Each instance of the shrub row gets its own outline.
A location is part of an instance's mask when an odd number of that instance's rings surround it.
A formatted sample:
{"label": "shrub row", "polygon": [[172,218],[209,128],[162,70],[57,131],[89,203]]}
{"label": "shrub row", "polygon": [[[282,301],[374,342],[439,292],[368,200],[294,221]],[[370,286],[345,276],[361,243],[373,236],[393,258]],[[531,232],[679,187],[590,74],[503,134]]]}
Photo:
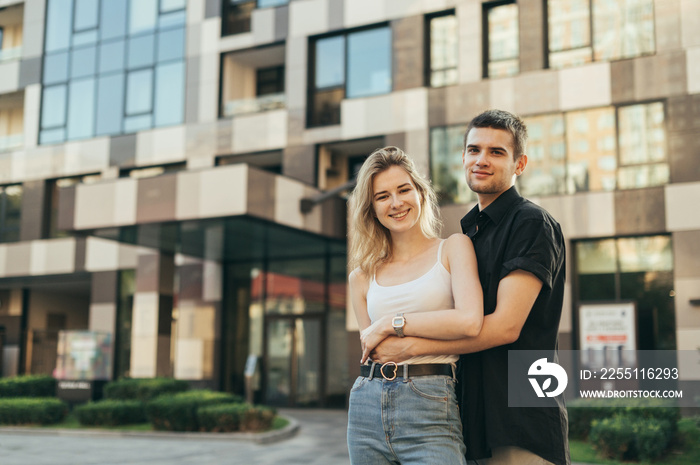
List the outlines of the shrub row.
{"label": "shrub row", "polygon": [[110,382],[105,385],[103,393],[105,398],[109,399],[126,400],[138,400],[142,402],[146,402],[163,394],[182,392],[189,390],[189,386],[186,381],[169,378],[145,378],[143,379],[122,379]]}
{"label": "shrub row", "polygon": [[242,397],[231,394],[204,390],[194,390],[175,394],[161,396],[149,402],[146,406],[146,412],[149,419],[156,430],[173,431],[199,431],[200,427],[196,411],[201,407],[219,404],[234,404],[242,402]]}
{"label": "shrub row", "polygon": [[76,407],[74,412],[80,424],[88,426],[116,426],[121,425],[143,423],[147,421],[143,403],[138,400],[125,400],[107,399],[97,402],[92,402]]}
{"label": "shrub row", "polygon": [[47,425],[62,422],[68,411],[68,405],[62,401],[55,398],[33,397],[15,397],[13,398],[4,398],[0,399],[0,424],[12,425],[33,424]]}
{"label": "shrub row", "polygon": [[646,418],[619,414],[609,418],[593,421],[590,432],[590,440],[597,450],[607,457],[622,460],[635,460],[639,459],[647,461],[656,459],[663,454],[674,435],[675,428],[669,421],[656,418]]}
{"label": "shrub row", "polygon": [[0,378],[0,398],[19,397],[54,397],[56,392],[56,382],[53,377],[46,375],[24,375],[5,378]]}
{"label": "shrub row", "polygon": [[252,405],[247,403],[240,403],[236,404],[229,404],[217,405],[199,408],[197,412],[197,416],[201,431],[220,432],[249,431],[263,431],[269,429],[272,425],[273,420],[276,414],[275,410],[269,407]]}

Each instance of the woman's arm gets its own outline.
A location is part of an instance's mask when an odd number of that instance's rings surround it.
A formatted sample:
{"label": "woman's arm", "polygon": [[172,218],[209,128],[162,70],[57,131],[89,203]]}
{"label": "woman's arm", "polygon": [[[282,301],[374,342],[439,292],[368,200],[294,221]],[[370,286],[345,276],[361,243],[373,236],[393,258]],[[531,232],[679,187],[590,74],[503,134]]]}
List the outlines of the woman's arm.
{"label": "woman's arm", "polygon": [[349,290],[352,304],[359,327],[360,332],[364,331],[372,324],[367,309],[367,302],[366,298],[369,282],[367,275],[358,268],[349,273]]}
{"label": "woman's arm", "polygon": [[[443,249],[443,263],[451,274],[452,286],[455,308],[437,311],[423,312],[405,314],[406,322],[404,328],[404,335],[441,340],[455,340],[478,335],[483,323],[483,294],[479,279],[475,252],[470,239],[462,234],[454,234],[447,239]],[[392,316],[384,316],[360,332],[363,351],[363,362],[374,348],[385,338],[395,333],[391,324]]]}

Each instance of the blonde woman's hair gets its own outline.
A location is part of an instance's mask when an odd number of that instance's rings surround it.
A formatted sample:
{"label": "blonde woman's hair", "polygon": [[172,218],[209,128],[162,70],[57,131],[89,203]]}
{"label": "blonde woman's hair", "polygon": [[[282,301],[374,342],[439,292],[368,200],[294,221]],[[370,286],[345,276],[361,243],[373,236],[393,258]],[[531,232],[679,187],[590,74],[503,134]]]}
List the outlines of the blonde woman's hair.
{"label": "blonde woman's hair", "polygon": [[390,232],[376,219],[373,203],[373,182],[375,177],[393,166],[402,167],[409,176],[420,197],[421,213],[419,224],[424,235],[429,238],[438,238],[442,226],[438,211],[437,197],[430,183],[418,173],[412,160],[400,148],[389,146],[373,151],[361,167],[357,177],[357,183],[349,199],[352,225],[350,229],[350,269],[359,268],[370,277],[374,275],[379,266],[390,259],[392,255],[392,245]]}

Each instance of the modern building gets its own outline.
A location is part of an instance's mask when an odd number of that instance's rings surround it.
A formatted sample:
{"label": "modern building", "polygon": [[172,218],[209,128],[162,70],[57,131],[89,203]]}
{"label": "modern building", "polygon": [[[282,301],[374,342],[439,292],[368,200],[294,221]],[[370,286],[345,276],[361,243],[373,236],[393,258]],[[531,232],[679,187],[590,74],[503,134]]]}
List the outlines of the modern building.
{"label": "modern building", "polygon": [[474,203],[461,169],[462,135],[469,118],[492,106],[520,113],[530,126],[529,164],[518,185],[523,194],[547,208],[562,224],[568,247],[567,285],[559,347],[580,348],[579,310],[582,304],[634,302],[634,331],[639,349],[696,349],[700,341],[700,2],[683,0],[0,0],[0,342],[2,375],[53,372],[58,331],[82,328],[111,334],[114,342],[113,377],[173,376],[215,389],[242,392],[246,373],[254,373],[258,400],[277,405],[343,406],[360,354],[355,322],[346,297],[346,209],[343,196],[365,156],[375,148],[395,144],[410,153],[439,190],[446,234],[459,231],[458,220]]}

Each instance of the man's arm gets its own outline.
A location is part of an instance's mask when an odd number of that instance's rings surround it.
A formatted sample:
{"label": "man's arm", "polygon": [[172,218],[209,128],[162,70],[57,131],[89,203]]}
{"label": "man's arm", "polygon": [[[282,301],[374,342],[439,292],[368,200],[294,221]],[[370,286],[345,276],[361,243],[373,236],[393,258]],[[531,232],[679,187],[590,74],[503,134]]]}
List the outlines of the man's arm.
{"label": "man's arm", "polygon": [[523,270],[515,270],[502,279],[499,283],[497,297],[497,305],[494,312],[484,317],[482,329],[478,336],[448,341],[409,337],[404,338],[390,337],[386,339],[372,352],[371,357],[374,361],[385,363],[389,361],[400,362],[412,357],[422,355],[447,355],[472,353],[511,343],[517,340],[534,303],[538,296],[543,284],[534,274]]}

